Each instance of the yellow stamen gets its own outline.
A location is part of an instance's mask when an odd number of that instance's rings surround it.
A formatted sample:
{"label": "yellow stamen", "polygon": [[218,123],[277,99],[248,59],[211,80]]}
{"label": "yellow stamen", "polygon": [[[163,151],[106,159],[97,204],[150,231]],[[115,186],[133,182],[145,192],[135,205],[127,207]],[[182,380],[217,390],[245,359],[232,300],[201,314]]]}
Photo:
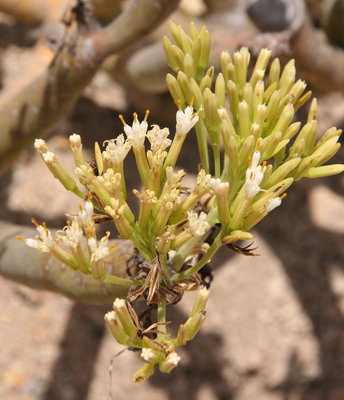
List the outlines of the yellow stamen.
{"label": "yellow stamen", "polygon": [[266,167],[267,163],[266,159],[264,162],[263,160],[262,166],[265,167]]}
{"label": "yellow stamen", "polygon": [[182,102],[179,98],[177,101],[178,109],[180,112],[182,109]]}
{"label": "yellow stamen", "polygon": [[25,242],[25,239],[20,236],[16,236],[14,237],[18,240],[20,240]]}
{"label": "yellow stamen", "polygon": [[261,146],[262,139],[260,138],[258,138],[256,142],[256,151],[259,151]]}
{"label": "yellow stamen", "polygon": [[118,117],[121,121],[124,126],[126,126],[127,125],[122,114],[121,113]]}
{"label": "yellow stamen", "polygon": [[149,114],[150,116],[150,111],[148,108],[145,113],[144,121],[147,121]]}
{"label": "yellow stamen", "polygon": [[195,98],[193,95],[190,102],[190,106],[193,107],[193,105]]}
{"label": "yellow stamen", "polygon": [[138,116],[136,112],[133,113],[134,122],[136,123],[138,119]]}
{"label": "yellow stamen", "polygon": [[39,225],[39,224],[35,218],[32,218],[31,221],[37,228]]}
{"label": "yellow stamen", "polygon": [[282,200],[287,197],[287,193],[283,193],[280,197],[281,201]]}

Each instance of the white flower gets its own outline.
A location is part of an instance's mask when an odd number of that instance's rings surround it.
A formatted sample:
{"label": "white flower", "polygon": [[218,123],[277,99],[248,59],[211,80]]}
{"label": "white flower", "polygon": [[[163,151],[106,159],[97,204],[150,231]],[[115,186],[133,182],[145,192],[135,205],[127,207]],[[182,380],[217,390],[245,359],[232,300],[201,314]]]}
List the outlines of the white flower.
{"label": "white flower", "polygon": [[48,149],[46,143],[43,139],[35,139],[34,144],[35,149],[41,154],[42,154],[48,151]]}
{"label": "white flower", "polygon": [[151,151],[154,153],[161,151],[161,152],[167,149],[171,144],[171,140],[166,137],[168,137],[170,133],[168,128],[164,128],[162,129],[157,125],[153,125],[152,129],[147,133],[147,137],[151,145]]}
{"label": "white flower", "polygon": [[270,200],[266,205],[266,210],[267,212],[271,212],[274,209],[281,205],[282,199],[280,197],[276,197],[276,198]]}
{"label": "white flower", "polygon": [[67,225],[63,230],[56,233],[60,240],[66,245],[76,250],[82,238],[83,234],[82,228],[80,223],[76,217],[72,222],[68,221],[67,220]]}
{"label": "white flower", "polygon": [[229,188],[229,183],[227,182],[222,182],[220,179],[216,178],[211,178],[209,181],[209,183],[214,192],[218,194],[227,193]]}
{"label": "white flower", "polygon": [[124,123],[124,131],[127,137],[129,142],[133,147],[134,149],[143,146],[145,139],[148,127],[148,122],[147,124],[146,117],[148,116],[147,112],[145,119],[140,123],[137,117],[137,113],[134,113],[134,120],[132,124],[132,126],[130,126],[125,123],[123,118],[121,118],[123,123]]}
{"label": "white flower", "polygon": [[206,221],[207,217],[207,213],[202,212],[198,214],[192,211],[187,212],[189,224],[189,230],[191,234],[196,236],[200,236],[207,232],[210,228],[210,224]]}
{"label": "white flower", "polygon": [[83,225],[85,226],[93,223],[93,221],[92,217],[94,212],[93,205],[91,201],[87,201],[82,205],[80,205],[80,209],[79,218]]}
{"label": "white flower", "polygon": [[166,359],[167,364],[171,366],[176,367],[181,359],[176,352],[173,352],[169,354]]}
{"label": "white flower", "polygon": [[253,198],[261,190],[260,185],[264,177],[264,173],[267,166],[258,165],[261,155],[259,151],[255,151],[253,155],[250,167],[246,170],[246,180],[245,184],[246,194],[249,199]]}
{"label": "white flower", "polygon": [[92,238],[88,239],[88,243],[89,247],[92,252],[91,257],[91,262],[96,262],[101,260],[108,255],[110,251],[110,247],[108,245],[108,238],[111,232],[107,232],[105,236],[97,243],[94,238]]}
{"label": "white flower", "polygon": [[113,139],[103,142],[108,144],[107,145],[105,151],[101,154],[103,154],[104,159],[117,164],[121,163],[124,160],[128,153],[131,147],[130,143],[126,140],[125,139],[123,133],[116,138],[117,139]]}
{"label": "white flower", "polygon": [[69,136],[69,140],[71,147],[80,148],[81,144],[81,136],[75,133]]}
{"label": "white flower", "polygon": [[157,357],[153,350],[149,348],[143,348],[141,352],[141,356],[145,361],[149,363],[154,362],[157,358]]}
{"label": "white flower", "polygon": [[41,225],[37,224],[37,223],[34,219],[33,221],[36,226],[39,235],[34,239],[30,238],[28,239],[24,239],[25,243],[30,247],[35,248],[43,252],[49,253],[53,248],[54,246],[54,242],[52,238],[50,230],[46,227],[45,222]]}
{"label": "white flower", "polygon": [[197,122],[198,122],[199,118],[198,114],[194,113],[192,106],[187,106],[184,111],[180,110],[177,111],[176,116],[176,134],[184,136],[185,135],[194,127]]}

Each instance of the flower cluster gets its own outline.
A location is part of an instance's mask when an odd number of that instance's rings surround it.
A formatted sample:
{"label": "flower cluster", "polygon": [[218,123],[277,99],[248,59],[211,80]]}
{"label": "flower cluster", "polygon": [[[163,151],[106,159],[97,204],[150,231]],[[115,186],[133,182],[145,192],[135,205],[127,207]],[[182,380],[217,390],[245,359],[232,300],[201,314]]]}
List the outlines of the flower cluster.
{"label": "flower cluster", "polygon": [[[250,54],[245,47],[231,55],[227,52],[221,53],[221,72],[215,77],[214,67],[207,68],[210,45],[209,33],[204,27],[199,31],[191,24],[190,37],[179,27],[172,24],[171,29],[175,44],[165,37],[164,44],[169,63],[177,75],[167,74],[167,85],[178,108],[174,136],[170,136],[170,129],[148,124],[149,110],[141,122],[135,112],[131,126],[120,116],[124,132],[100,145],[95,143],[94,162],[85,162],[80,135],[70,135],[70,147],[74,157],[76,180],[67,172],[42,139],[36,139],[35,146],[48,168],[64,187],[86,201],[80,210],[54,238],[44,223],[37,226],[38,235],[36,239],[24,239],[27,245],[52,254],[66,265],[102,281],[129,287],[127,300],[116,299],[112,311],[106,314],[105,319],[112,334],[120,344],[141,349],[141,355],[146,363],[134,376],[134,381],[142,381],[153,373],[156,364],[162,372],[170,372],[180,360],[175,348],[193,339],[204,321],[208,290],[204,288],[199,290],[190,318],[179,329],[175,339],[167,333],[166,306],[177,302],[186,290],[197,290],[202,283],[198,272],[207,264],[222,245],[230,245],[239,250],[235,242],[252,238],[251,229],[269,213],[279,206],[293,182],[304,177],[313,178],[337,174],[344,171],[344,165],[322,165],[338,151],[340,131],[332,127],[318,139],[316,99],[311,102],[306,124],[293,122],[295,113],[310,97],[304,81],[296,80],[295,63],[291,61],[282,69],[278,58],[269,65],[271,52],[265,48],[261,51],[254,65],[250,66]],[[142,258],[134,266],[123,271],[116,270],[114,245],[109,242],[109,233],[97,240],[93,214],[95,208],[113,223],[120,238],[130,240]],[[176,170],[176,164],[187,134],[195,127],[201,166],[193,188],[182,187],[185,170]],[[125,162],[129,151],[133,151],[142,186],[132,191],[139,202],[139,211],[136,216],[128,202],[125,174]],[[157,312],[156,322],[149,326],[143,326],[134,309],[138,301],[143,301]]]}

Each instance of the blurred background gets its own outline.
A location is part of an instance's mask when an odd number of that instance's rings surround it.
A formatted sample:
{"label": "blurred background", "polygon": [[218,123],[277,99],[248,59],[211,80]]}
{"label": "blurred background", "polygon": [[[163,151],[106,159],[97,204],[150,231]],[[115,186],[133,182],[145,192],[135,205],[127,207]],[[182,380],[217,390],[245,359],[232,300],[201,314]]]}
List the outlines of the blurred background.
{"label": "blurred background", "polygon": [[[245,257],[224,248],[213,261],[214,275],[206,322],[196,339],[181,350],[182,362],[170,375],[156,374],[143,384],[132,384],[131,375],[143,363],[138,354],[127,350],[115,357],[121,349],[106,330],[102,316],[111,306],[84,305],[47,291],[38,291],[0,277],[0,398],[4,400],[144,400],[344,400],[344,176],[313,180],[305,179],[295,184],[282,205],[256,228],[254,242],[260,257]],[[1,200],[0,219],[5,223],[29,225],[32,215],[52,227],[61,228],[65,222],[65,213],[77,210],[79,199],[62,189],[32,149],[33,137],[44,137],[68,170],[73,171],[73,162],[68,143],[68,135],[80,133],[90,160],[94,141],[102,142],[121,133],[120,112],[128,121],[135,110],[142,116],[147,107],[151,109],[150,122],[172,127],[176,109],[166,90],[164,77],[168,69],[164,56],[161,38],[167,34],[170,20],[187,28],[192,20],[199,28],[205,23],[212,36],[211,62],[217,67],[220,50],[228,49],[231,53],[245,44],[255,57],[263,46],[270,48],[284,63],[294,57],[299,77],[306,80],[319,101],[319,133],[332,126],[344,127],[344,0],[208,0],[160,1],[0,0],[0,116]],[[78,41],[96,35],[109,26],[120,44],[100,56],[86,53],[75,75],[75,60],[80,60]],[[178,164],[193,174],[197,168],[192,161],[198,158],[194,137],[190,133]],[[193,298],[186,296],[170,313],[178,323],[186,320]],[[132,159],[125,167],[129,186],[134,187],[137,179]],[[127,29],[134,32],[129,40],[117,22],[129,14]],[[150,22],[149,17],[153,2],[166,11]],[[66,47],[69,54],[63,75],[57,67]],[[46,79],[54,90],[44,92],[39,83]],[[138,17],[146,18],[147,27],[135,22]],[[343,150],[338,153],[334,162],[343,162]],[[37,106],[36,97],[41,95],[43,101]],[[48,105],[55,100],[56,111]],[[0,272],[2,246],[0,233]]]}

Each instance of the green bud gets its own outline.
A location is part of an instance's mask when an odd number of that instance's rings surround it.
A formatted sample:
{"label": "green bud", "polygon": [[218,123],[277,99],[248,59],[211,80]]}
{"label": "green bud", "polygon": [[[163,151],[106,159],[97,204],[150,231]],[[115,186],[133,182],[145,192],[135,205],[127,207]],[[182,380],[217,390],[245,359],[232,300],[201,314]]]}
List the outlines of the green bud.
{"label": "green bud", "polygon": [[301,160],[301,159],[302,158],[298,157],[289,160],[285,162],[273,172],[268,180],[264,184],[264,188],[267,188],[272,186],[283,180],[286,177],[291,174],[293,170],[297,167]]}
{"label": "green bud", "polygon": [[230,55],[228,51],[222,51],[220,56],[221,70],[225,80],[225,82],[227,82],[229,78],[228,76],[227,69],[228,65],[232,63],[232,60]]}
{"label": "green bud", "polygon": [[201,68],[205,68],[208,64],[209,60],[210,48],[210,36],[208,31],[205,26],[203,26],[199,34],[201,44],[201,48],[199,61],[199,65]]}
{"label": "green bud", "polygon": [[300,122],[296,122],[292,124],[287,128],[287,129],[284,135],[283,136],[284,139],[290,139],[294,137],[297,133],[299,130],[301,126],[301,124]]}
{"label": "green bud", "polygon": [[185,73],[181,71],[179,71],[177,75],[177,80],[178,84],[182,91],[184,96],[185,100],[186,103],[190,103],[192,98],[194,97],[189,81],[189,79]]}
{"label": "green bud", "polygon": [[255,147],[256,143],[255,137],[252,135],[248,136],[247,136],[239,153],[239,164],[242,165],[246,165],[249,157],[253,152]]}
{"label": "green bud", "polygon": [[[168,63],[170,67],[173,71],[178,71],[182,67],[182,63],[183,55],[181,51],[181,56],[178,51],[180,49],[175,46],[173,48],[173,46],[170,40],[165,36],[163,38],[163,42],[164,50],[166,54],[168,59]],[[179,49],[177,50],[176,52],[175,48]]]}
{"label": "green bud", "polygon": [[179,106],[179,101],[183,106],[185,103],[185,99],[182,90],[179,85],[177,80],[173,75],[169,74],[167,74],[166,79],[167,86],[171,94],[176,105]]}
{"label": "green bud", "polygon": [[190,78],[189,85],[190,83],[190,89],[194,97],[194,102],[195,108],[199,110],[203,104],[203,98],[202,93],[199,86],[195,80],[194,78]]}
{"label": "green bud", "polygon": [[238,96],[237,87],[234,81],[230,80],[227,83],[227,90],[229,98],[230,110],[234,118],[237,118],[238,113],[239,109],[239,103]]}
{"label": "green bud", "polygon": [[311,97],[312,93],[313,92],[309,91],[307,93],[303,95],[300,99],[295,102],[294,107],[295,111],[299,110],[309,99]]}
{"label": "green bud", "polygon": [[325,132],[317,143],[315,147],[315,149],[319,148],[324,143],[328,140],[333,137],[340,136],[342,132],[342,130],[337,130],[337,128],[333,127],[332,127]]}
{"label": "green bud", "polygon": [[224,77],[223,77],[222,73],[219,73],[216,79],[215,84],[215,94],[217,98],[218,102],[218,104],[220,107],[224,107],[225,105],[225,96],[226,90]]}
{"label": "green bud", "polygon": [[281,69],[280,62],[278,58],[275,58],[272,63],[270,68],[268,82],[268,87],[273,84],[278,83],[280,76]]}
{"label": "green bud", "polygon": [[307,178],[320,178],[329,176],[336,175],[343,172],[344,170],[344,165],[342,164],[332,164],[334,165],[329,165],[317,167],[313,167],[308,170],[306,174]]}
{"label": "green bud", "polygon": [[124,333],[130,337],[135,337],[137,333],[137,328],[134,323],[126,305],[126,304],[125,300],[117,298],[113,304],[113,308],[115,313],[116,313],[116,317],[118,317],[119,321],[123,328]]}
{"label": "green bud", "polygon": [[240,230],[235,230],[237,231],[232,231],[231,234],[226,236],[222,238],[222,243],[225,245],[233,243],[237,241],[245,240],[249,240],[253,238],[253,236],[251,233]]}
{"label": "green bud", "polygon": [[144,381],[150,376],[154,373],[154,364],[150,364],[146,363],[133,375],[133,378],[132,378],[135,383],[140,383]]}
{"label": "green bud", "polygon": [[183,68],[185,73],[189,78],[191,77],[195,77],[196,71],[194,61],[191,54],[187,53],[188,54],[185,54],[183,61]]}
{"label": "green bud", "polygon": [[209,296],[209,290],[205,288],[201,288],[198,292],[196,296],[195,302],[192,310],[190,315],[192,317],[198,313],[201,312],[205,311],[206,306]]}
{"label": "green bud", "polygon": [[122,326],[117,318],[116,313],[112,311],[105,314],[104,318],[111,333],[113,335],[117,342],[123,345],[128,345],[129,337],[124,331],[123,327]]}
{"label": "green bud", "polygon": [[205,75],[202,79],[199,85],[201,92],[203,93],[206,88],[210,89],[212,85],[212,79],[209,75]]}
{"label": "green bud", "polygon": [[242,138],[246,138],[249,134],[250,121],[249,116],[249,109],[247,101],[243,101],[239,103],[239,111],[238,115],[239,125],[240,137]]}
{"label": "green bud", "polygon": [[102,154],[98,142],[95,142],[94,150],[95,152],[95,159],[98,171],[98,174],[102,176],[104,168]]}

